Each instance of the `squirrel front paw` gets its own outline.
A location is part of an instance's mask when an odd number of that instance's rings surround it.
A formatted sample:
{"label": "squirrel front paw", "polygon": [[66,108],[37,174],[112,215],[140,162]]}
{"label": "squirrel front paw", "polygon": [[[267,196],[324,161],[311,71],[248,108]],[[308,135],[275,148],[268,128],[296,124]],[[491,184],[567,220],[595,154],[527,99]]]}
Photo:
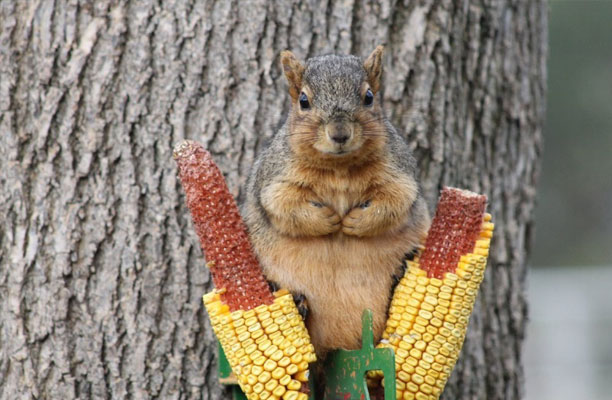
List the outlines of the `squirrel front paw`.
{"label": "squirrel front paw", "polygon": [[333,209],[319,202],[313,201],[306,201],[301,207],[293,208],[290,212],[272,218],[273,225],[282,233],[287,235],[296,237],[303,236],[321,236],[330,234],[339,231],[342,226],[342,219]]}
{"label": "squirrel front paw", "polygon": [[308,209],[306,217],[302,221],[302,229],[306,235],[313,236],[318,236],[330,234],[339,231],[341,227],[342,218],[333,209],[319,202],[314,201],[310,201],[306,207]]}
{"label": "squirrel front paw", "polygon": [[342,222],[342,232],[347,235],[362,237],[373,236],[381,233],[388,229],[382,209],[374,204],[374,206],[371,201],[367,201],[352,209],[343,219]]}

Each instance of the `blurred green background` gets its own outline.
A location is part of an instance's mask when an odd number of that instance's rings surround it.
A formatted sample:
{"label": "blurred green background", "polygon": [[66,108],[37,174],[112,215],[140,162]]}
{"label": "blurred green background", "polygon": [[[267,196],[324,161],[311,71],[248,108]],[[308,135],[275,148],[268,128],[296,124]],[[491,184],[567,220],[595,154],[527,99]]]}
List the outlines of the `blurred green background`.
{"label": "blurred green background", "polygon": [[612,1],[571,1],[551,0],[549,26],[548,107],[544,136],[544,154],[539,186],[536,214],[536,236],[530,264],[536,266],[612,265]]}
{"label": "blurred green background", "polygon": [[536,214],[536,237],[531,257],[528,285],[529,321],[523,354],[526,380],[526,400],[612,400],[612,266],[612,0],[577,1],[550,0],[548,83],[548,107],[544,138],[544,151]]}

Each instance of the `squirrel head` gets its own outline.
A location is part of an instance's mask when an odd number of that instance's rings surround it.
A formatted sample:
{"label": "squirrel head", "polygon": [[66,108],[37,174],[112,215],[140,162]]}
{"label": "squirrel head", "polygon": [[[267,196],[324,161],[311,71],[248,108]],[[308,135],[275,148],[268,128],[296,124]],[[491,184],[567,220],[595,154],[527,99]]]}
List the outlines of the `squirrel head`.
{"label": "squirrel head", "polygon": [[282,51],[281,62],[288,82],[292,106],[289,119],[289,134],[290,144],[297,153],[310,158],[336,160],[349,159],[361,156],[383,147],[386,140],[387,132],[380,103],[376,96],[380,88],[383,46],[378,46],[365,61],[355,56],[328,55],[311,58],[304,65],[289,51]]}

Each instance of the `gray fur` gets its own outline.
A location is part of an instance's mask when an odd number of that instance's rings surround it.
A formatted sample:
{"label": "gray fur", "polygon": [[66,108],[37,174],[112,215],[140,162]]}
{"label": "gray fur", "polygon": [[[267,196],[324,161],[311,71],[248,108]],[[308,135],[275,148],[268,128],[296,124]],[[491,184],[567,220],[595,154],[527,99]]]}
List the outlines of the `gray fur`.
{"label": "gray fur", "polygon": [[[326,164],[317,159],[312,162],[296,151],[305,151],[307,156],[321,149],[295,144],[292,134],[304,134],[297,129],[291,133],[290,127],[301,113],[309,112],[294,104],[293,113],[275,135],[270,144],[259,156],[249,177],[243,215],[256,251],[269,278],[275,280],[293,293],[305,295],[312,308],[312,313],[306,322],[310,329],[314,327],[316,334],[311,333],[319,358],[330,349],[351,346],[360,333],[359,314],[360,301],[364,300],[374,309],[378,328],[377,335],[381,333],[388,305],[386,294],[392,291],[392,276],[398,273],[403,255],[410,252],[416,246],[429,225],[429,214],[423,197],[418,188],[416,199],[410,204],[407,197],[403,209],[397,200],[390,213],[398,218],[397,236],[384,237],[390,247],[378,248],[377,237],[356,237],[345,231],[332,232],[331,241],[320,242],[298,237],[285,241],[293,232],[277,223],[279,210],[266,210],[262,204],[262,192],[265,192],[266,206],[276,203],[270,201],[270,195],[279,203],[293,194],[300,196],[305,192],[306,198],[300,197],[294,209],[290,198],[280,213],[290,221],[292,212],[300,213],[308,202],[318,201],[314,183],[318,173],[327,176],[347,176],[347,171],[370,162],[375,163],[365,166],[381,170],[381,178],[401,181],[413,195],[416,181],[416,163],[407,144],[383,114],[379,106],[375,106],[368,112],[363,109],[363,87],[367,74],[361,59],[353,56],[328,55],[311,59],[306,62],[301,83],[310,96],[309,101],[322,120],[321,124],[332,123],[341,126],[347,122],[353,123],[365,115],[377,122],[359,122],[363,124],[373,124],[369,134],[377,135],[376,139],[364,142],[363,146],[374,146],[370,155],[366,147],[354,151],[365,149],[363,158],[348,158],[342,163],[325,157]],[[338,322],[323,312],[326,299],[335,289],[320,286],[319,278],[328,281],[333,275],[335,284],[349,288],[340,294],[344,303],[354,305],[342,338],[338,339],[324,329]],[[328,192],[326,200],[335,203],[333,212],[340,222],[350,221],[351,209],[359,210],[361,200],[368,204],[373,199],[361,199],[357,191],[366,191],[366,184],[376,188],[379,182],[364,181],[364,187],[357,190],[348,187],[343,194],[337,185]],[[349,260],[351,270],[347,273],[345,260],[356,244],[364,251],[364,257],[359,256],[359,261]],[[312,266],[305,255],[314,253],[324,256]],[[325,133],[315,124],[312,134],[318,139],[330,133]],[[351,279],[356,273],[365,281],[357,289]],[[307,167],[298,169],[306,159]],[[286,184],[284,191],[274,189]],[[331,340],[332,344],[323,344],[325,340]],[[296,181],[301,175],[305,181]],[[292,81],[292,73],[287,78]]]}
{"label": "gray fur", "polygon": [[305,84],[312,90],[314,97],[310,100],[313,106],[320,110],[328,119],[340,116],[349,116],[356,111],[362,101],[360,89],[366,75],[361,58],[353,56],[324,55],[307,60],[303,79]]}
{"label": "gray fur", "polygon": [[[366,78],[366,73],[361,59],[351,55],[325,55],[308,59],[305,64],[304,82],[312,91],[314,95],[309,101],[315,107],[324,114],[326,120],[342,117],[352,118],[352,114],[359,108],[363,100],[360,93],[360,88]],[[272,228],[260,200],[260,190],[286,171],[286,167],[294,156],[288,141],[289,128],[286,121],[274,136],[269,145],[258,157],[249,176],[247,186],[247,197],[242,209],[245,220],[251,234],[261,235]],[[388,135],[386,149],[392,163],[400,172],[416,177],[416,162],[405,140],[381,112]],[[427,207],[419,187],[419,194],[411,209],[415,226],[422,223],[423,218],[429,218]]]}

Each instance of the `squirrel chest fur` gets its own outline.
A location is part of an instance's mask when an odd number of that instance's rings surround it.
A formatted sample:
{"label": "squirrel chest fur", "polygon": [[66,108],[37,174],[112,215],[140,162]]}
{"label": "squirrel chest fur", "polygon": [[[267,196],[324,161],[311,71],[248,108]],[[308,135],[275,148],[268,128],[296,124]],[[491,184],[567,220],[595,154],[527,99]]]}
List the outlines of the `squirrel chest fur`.
{"label": "squirrel chest fur", "polygon": [[383,330],[394,277],[401,269],[403,258],[420,243],[429,226],[429,215],[417,182],[415,162],[407,145],[384,116],[375,96],[380,86],[382,47],[379,46],[365,62],[354,56],[327,56],[312,58],[304,66],[289,52],[283,52],[281,59],[289,85],[292,107],[287,121],[257,160],[249,180],[244,213],[250,236],[267,278],[281,287],[305,296],[309,310],[306,323],[318,355],[322,357],[330,350],[338,348],[354,349],[360,346],[362,311],[367,308],[373,310],[375,336],[378,341]]}

